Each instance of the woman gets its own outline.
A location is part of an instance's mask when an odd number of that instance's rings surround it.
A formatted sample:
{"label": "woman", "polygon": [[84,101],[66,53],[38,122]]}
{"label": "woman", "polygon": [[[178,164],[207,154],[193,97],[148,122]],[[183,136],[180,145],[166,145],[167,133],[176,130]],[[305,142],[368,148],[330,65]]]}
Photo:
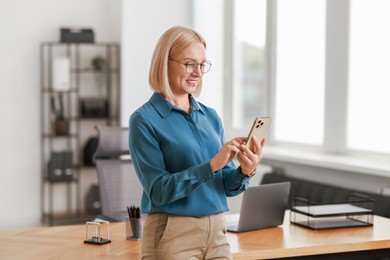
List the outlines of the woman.
{"label": "woman", "polygon": [[[147,214],[144,226],[142,244],[142,259],[232,259],[230,248],[226,238],[226,222],[222,213],[229,210],[226,197],[238,195],[245,190],[261,159],[264,142],[260,143],[256,138],[252,140],[254,144],[250,151],[245,145],[246,138],[237,137],[227,142],[224,141],[224,132],[221,121],[215,110],[210,108],[195,100],[202,90],[202,76],[210,70],[211,62],[206,59],[206,44],[204,38],[191,28],[176,26],[168,30],[162,35],[155,48],[150,68],[149,81],[154,92],[149,101],[132,114],[129,121],[129,147],[134,166],[144,190],[141,205],[142,212]],[[232,161],[236,154],[240,167],[236,168]]]}

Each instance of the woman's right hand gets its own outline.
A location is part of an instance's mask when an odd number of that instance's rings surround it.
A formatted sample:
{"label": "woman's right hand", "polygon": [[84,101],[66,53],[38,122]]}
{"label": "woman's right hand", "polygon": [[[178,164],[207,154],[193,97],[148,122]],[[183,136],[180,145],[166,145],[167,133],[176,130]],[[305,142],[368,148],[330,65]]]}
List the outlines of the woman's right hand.
{"label": "woman's right hand", "polygon": [[241,137],[237,137],[225,143],[218,153],[210,160],[210,164],[212,172],[216,172],[218,170],[222,168],[228,163],[233,160],[233,159],[238,152],[240,152],[240,145],[243,144],[246,138]]}

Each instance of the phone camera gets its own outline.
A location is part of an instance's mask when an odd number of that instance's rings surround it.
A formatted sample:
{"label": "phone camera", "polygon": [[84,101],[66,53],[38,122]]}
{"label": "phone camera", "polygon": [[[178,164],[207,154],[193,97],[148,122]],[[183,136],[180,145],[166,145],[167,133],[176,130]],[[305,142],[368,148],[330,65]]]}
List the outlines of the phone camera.
{"label": "phone camera", "polygon": [[261,120],[257,122],[256,127],[257,128],[261,127],[262,125],[263,127],[264,122]]}

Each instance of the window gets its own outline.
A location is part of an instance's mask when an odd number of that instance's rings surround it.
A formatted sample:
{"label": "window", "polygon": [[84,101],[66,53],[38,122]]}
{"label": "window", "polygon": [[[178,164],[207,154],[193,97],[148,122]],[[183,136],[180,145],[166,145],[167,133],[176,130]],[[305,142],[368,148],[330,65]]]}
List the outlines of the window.
{"label": "window", "polygon": [[[268,137],[268,145],[300,147],[332,154],[367,155],[377,155],[377,153],[390,153],[390,121],[386,117],[390,108],[390,104],[387,100],[390,95],[390,82],[387,63],[390,58],[390,37],[386,33],[390,18],[386,12],[390,7],[389,0],[352,0],[348,1],[304,0],[232,0],[218,1],[218,5],[211,6],[207,0],[193,1],[197,9],[194,18],[202,32],[206,32],[211,42],[219,42],[214,48],[208,48],[208,52],[215,57],[215,79],[210,80],[212,86],[221,86],[210,90],[213,101],[219,97],[227,138],[246,134],[255,115],[272,115],[273,120]],[[217,13],[219,23],[210,23],[204,12]]]}
{"label": "window", "polygon": [[321,145],[323,140],[324,104],[324,93],[325,51],[325,1],[299,0],[277,0],[276,43],[275,100],[274,131],[274,137],[276,141],[285,141],[289,142]]}
{"label": "window", "polygon": [[233,0],[233,16],[232,47],[233,59],[232,63],[233,67],[232,102],[232,111],[231,119],[233,129],[248,129],[256,116],[267,115],[266,107],[267,103],[266,78],[265,48],[266,30],[266,0]]}
{"label": "window", "polygon": [[390,82],[389,73],[390,69],[389,65],[390,57],[390,35],[387,33],[390,22],[390,16],[387,14],[390,9],[390,1],[386,0],[357,0],[351,1],[350,8],[350,44],[348,113],[348,129],[347,133],[348,139],[347,144],[349,148],[354,149],[390,153],[390,121],[388,115],[390,111]]}

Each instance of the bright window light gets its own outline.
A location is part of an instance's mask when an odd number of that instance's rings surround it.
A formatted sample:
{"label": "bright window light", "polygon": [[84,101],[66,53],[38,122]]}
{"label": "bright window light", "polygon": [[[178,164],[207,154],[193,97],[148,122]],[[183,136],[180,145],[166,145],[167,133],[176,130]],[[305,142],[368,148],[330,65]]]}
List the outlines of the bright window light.
{"label": "bright window light", "polygon": [[233,69],[234,73],[233,82],[232,101],[233,109],[232,122],[233,128],[238,129],[242,128],[249,129],[255,117],[266,115],[267,99],[265,76],[265,71],[266,65],[265,60],[266,18],[266,0],[234,0],[234,43],[233,47],[234,57],[234,65]]}
{"label": "bright window light", "polygon": [[323,141],[324,115],[325,47],[325,21],[326,9],[324,0],[319,0],[315,1],[311,0],[278,0],[277,5],[276,85],[276,98],[274,122],[275,130],[275,140],[288,142],[321,145]]}
{"label": "bright window light", "polygon": [[349,148],[361,150],[380,152],[390,152],[390,121],[389,117],[390,107],[390,80],[389,73],[390,69],[389,65],[390,57],[390,34],[387,33],[390,22],[389,9],[390,11],[390,1],[386,0],[357,0],[351,1],[350,38],[349,84],[348,117],[348,143]]}

